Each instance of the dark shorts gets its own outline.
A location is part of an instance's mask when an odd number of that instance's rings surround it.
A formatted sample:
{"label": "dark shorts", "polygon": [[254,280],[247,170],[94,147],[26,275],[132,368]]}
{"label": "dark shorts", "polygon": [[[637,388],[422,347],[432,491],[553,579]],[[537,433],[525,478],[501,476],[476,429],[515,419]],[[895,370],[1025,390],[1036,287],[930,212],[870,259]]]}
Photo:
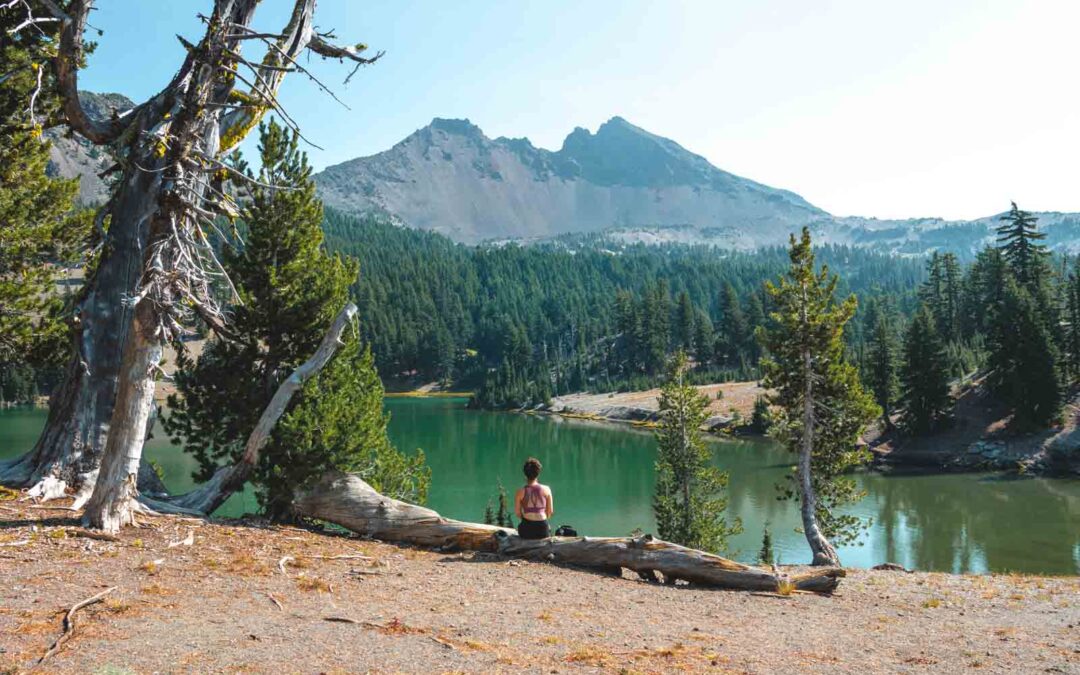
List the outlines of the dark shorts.
{"label": "dark shorts", "polygon": [[550,528],[547,520],[539,521],[533,521],[522,519],[518,527],[518,532],[520,537],[524,539],[544,539],[550,537]]}

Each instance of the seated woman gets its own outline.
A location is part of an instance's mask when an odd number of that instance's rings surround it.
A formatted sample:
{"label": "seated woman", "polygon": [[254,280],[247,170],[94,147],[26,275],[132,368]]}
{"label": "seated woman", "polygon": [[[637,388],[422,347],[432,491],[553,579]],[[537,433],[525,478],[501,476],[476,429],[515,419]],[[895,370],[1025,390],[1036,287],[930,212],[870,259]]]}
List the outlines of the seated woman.
{"label": "seated woman", "polygon": [[518,530],[519,535],[525,539],[541,539],[551,537],[548,520],[553,513],[553,502],[551,490],[548,486],[540,484],[537,480],[542,468],[541,462],[534,458],[529,458],[524,465],[524,473],[527,480],[526,485],[518,489],[515,495],[515,513],[520,519]]}

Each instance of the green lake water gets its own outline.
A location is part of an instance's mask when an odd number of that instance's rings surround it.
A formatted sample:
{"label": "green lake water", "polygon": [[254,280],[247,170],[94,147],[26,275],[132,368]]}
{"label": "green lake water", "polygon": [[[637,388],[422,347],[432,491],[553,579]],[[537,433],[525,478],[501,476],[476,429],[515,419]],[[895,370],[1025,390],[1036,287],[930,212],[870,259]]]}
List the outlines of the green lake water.
{"label": "green lake water", "polygon": [[[433,473],[429,505],[449,517],[479,520],[500,479],[509,490],[519,486],[521,463],[530,454],[544,462],[543,481],[553,487],[556,511],[553,524],[570,524],[587,535],[623,535],[635,530],[654,531],[651,507],[655,442],[651,434],[622,426],[529,415],[465,410],[462,399],[388,399],[391,438],[400,449],[424,449]],[[856,545],[839,548],[844,565],[866,567],[888,561],[923,570],[955,572],[1017,571],[1033,573],[1080,574],[1080,479],[1008,478],[997,474],[891,474],[863,473],[857,478],[869,495],[850,512],[873,521]],[[792,457],[766,439],[711,441],[717,466],[730,472],[729,516],[742,518],[744,533],[731,539],[729,555],[750,562],[759,550],[763,526],[768,523],[781,562],[806,562],[809,556],[794,503],[777,501],[775,485],[782,480]],[[17,455],[31,446],[44,422],[45,411],[35,410],[0,410],[0,459]],[[164,468],[169,489],[179,492],[191,487],[191,460],[158,434],[147,446],[146,455]],[[234,516],[257,506],[250,493],[235,496],[218,514]]]}

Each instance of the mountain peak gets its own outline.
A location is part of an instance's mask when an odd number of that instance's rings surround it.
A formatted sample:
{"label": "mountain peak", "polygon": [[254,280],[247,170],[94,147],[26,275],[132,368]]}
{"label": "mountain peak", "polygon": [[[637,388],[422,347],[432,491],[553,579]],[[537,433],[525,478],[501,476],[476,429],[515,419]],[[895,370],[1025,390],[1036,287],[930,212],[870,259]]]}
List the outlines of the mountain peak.
{"label": "mountain peak", "polygon": [[443,131],[449,134],[465,136],[473,138],[484,136],[482,130],[468,119],[443,118],[435,117],[428,126],[430,129]]}
{"label": "mountain peak", "polygon": [[787,231],[826,215],[796,195],[727,173],[675,142],[637,127],[621,116],[613,116],[592,132],[580,126],[569,134],[557,152],[535,147],[527,138],[488,138],[471,120],[438,118],[386,152],[332,166],[316,176],[321,197],[328,206],[355,213],[380,212],[408,225],[443,232],[458,240],[473,242],[491,238],[539,237],[564,232],[596,231],[612,227],[679,225],[702,228],[755,229],[755,236]]}

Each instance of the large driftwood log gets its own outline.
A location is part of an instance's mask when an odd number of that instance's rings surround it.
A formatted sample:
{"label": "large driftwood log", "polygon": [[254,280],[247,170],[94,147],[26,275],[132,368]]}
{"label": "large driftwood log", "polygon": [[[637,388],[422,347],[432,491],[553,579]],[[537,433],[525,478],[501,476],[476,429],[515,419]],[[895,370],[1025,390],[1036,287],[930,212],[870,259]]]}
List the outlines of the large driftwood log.
{"label": "large driftwood log", "polygon": [[361,534],[382,540],[455,550],[490,551],[509,556],[586,567],[606,572],[625,567],[649,579],[659,572],[668,580],[681,579],[692,583],[737,590],[777,591],[783,582],[789,582],[799,591],[832,592],[845,572],[839,568],[829,568],[788,576],[752,567],[721,557],[659,540],[647,535],[640,537],[555,537],[543,540],[523,540],[511,529],[444,518],[432,510],[383,496],[357,476],[331,472],[310,490],[297,496],[293,506],[298,515],[327,521]]}
{"label": "large driftwood log", "polygon": [[320,371],[331,359],[342,342],[342,335],[357,313],[357,306],[350,302],[340,311],[331,327],[312,356],[292,372],[279,386],[270,402],[264,410],[246,442],[244,452],[239,462],[219,468],[210,479],[191,492],[173,497],[141,500],[150,508],[159,512],[189,514],[210,514],[224,503],[230,496],[243,487],[258,464],[261,450],[266,445],[277,422],[285,412],[293,396],[302,389],[304,383]]}

